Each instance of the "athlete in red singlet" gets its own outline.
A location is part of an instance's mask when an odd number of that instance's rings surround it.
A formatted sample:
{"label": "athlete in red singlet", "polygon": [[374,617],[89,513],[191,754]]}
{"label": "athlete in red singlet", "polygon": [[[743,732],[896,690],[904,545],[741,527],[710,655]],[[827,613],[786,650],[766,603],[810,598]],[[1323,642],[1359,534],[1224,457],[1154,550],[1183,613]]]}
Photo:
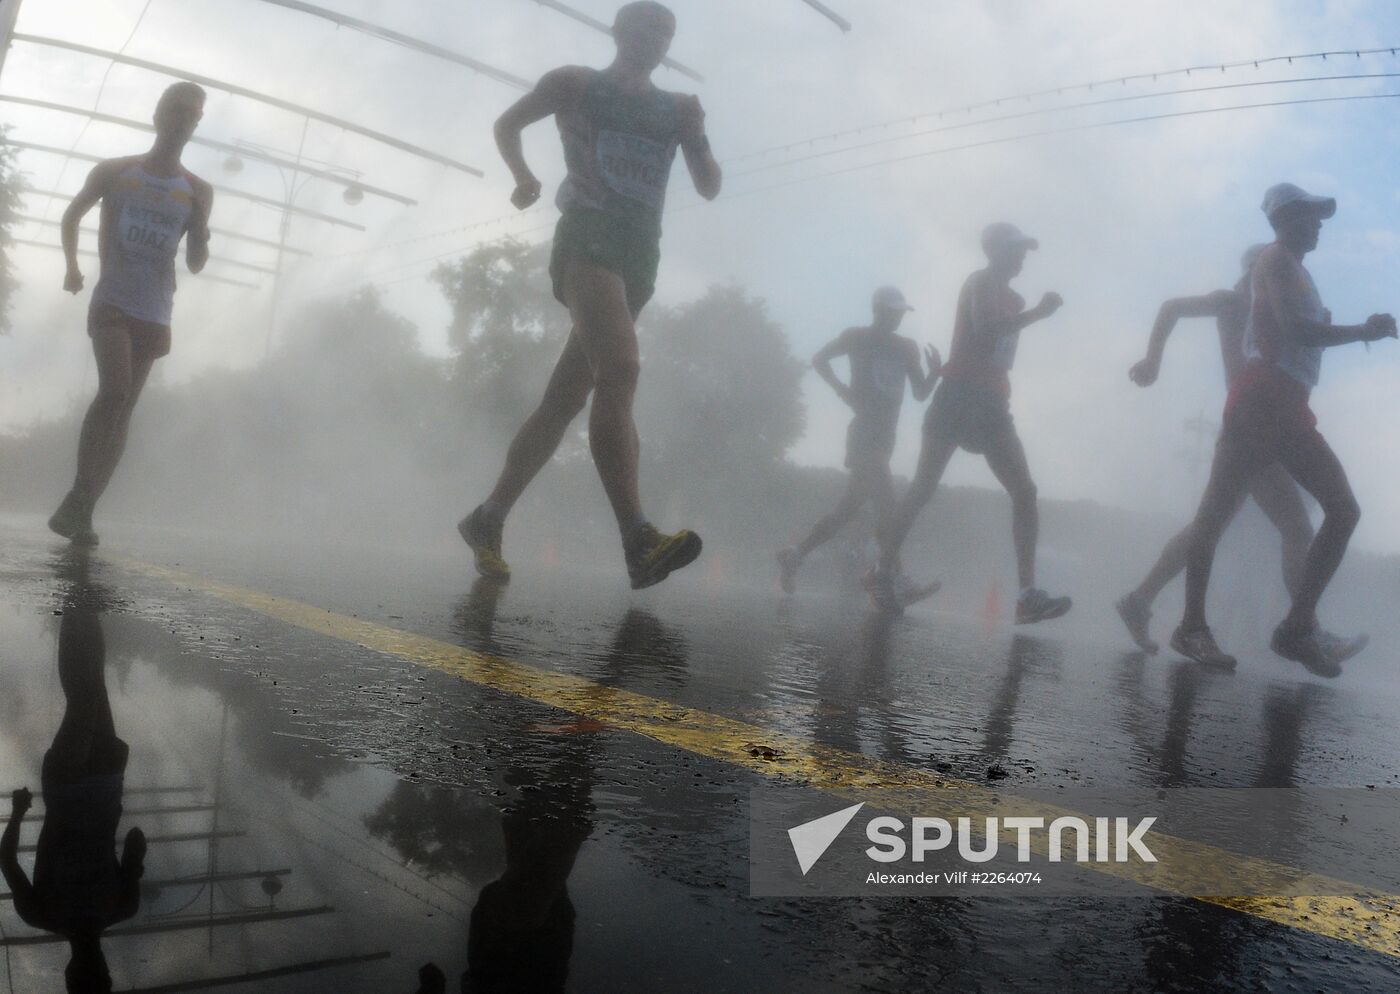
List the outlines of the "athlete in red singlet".
{"label": "athlete in red singlet", "polygon": [[1010,411],[1010,373],[1021,330],[1054,314],[1063,303],[1058,293],[1046,293],[1038,305],[1028,309],[1009,283],[1022,270],[1027,252],[1039,244],[1008,223],[989,224],[980,239],[988,264],[967,279],[959,295],[950,357],[924,422],[922,446],[915,477],[881,537],[881,563],[866,582],[877,605],[887,609],[898,606],[896,580],[899,551],[920,510],[932,496],[953,453],[960,448],[983,456],[1012,499],[1013,533],[1021,589],[1016,608],[1017,623],[1037,622],[1063,616],[1073,606],[1069,597],[1053,597],[1035,585],[1035,559],[1038,534],[1037,492]]}

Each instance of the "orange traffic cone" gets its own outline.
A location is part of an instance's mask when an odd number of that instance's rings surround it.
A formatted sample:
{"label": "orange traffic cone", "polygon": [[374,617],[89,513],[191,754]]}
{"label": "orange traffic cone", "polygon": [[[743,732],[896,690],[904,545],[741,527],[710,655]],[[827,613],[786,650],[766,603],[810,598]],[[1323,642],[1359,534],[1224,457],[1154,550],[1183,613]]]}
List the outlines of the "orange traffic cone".
{"label": "orange traffic cone", "polygon": [[997,625],[1001,619],[1001,591],[1000,580],[993,582],[988,590],[982,607],[981,618],[984,630],[990,633]]}
{"label": "orange traffic cone", "polygon": [[727,579],[726,557],[718,552],[710,552],[706,557],[706,581],[711,586],[723,586]]}

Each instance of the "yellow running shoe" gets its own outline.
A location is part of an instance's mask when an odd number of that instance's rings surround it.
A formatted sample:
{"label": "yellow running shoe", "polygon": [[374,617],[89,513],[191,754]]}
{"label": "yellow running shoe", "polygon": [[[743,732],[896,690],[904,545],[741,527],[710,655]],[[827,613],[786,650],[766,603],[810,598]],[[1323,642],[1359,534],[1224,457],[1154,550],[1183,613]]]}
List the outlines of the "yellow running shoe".
{"label": "yellow running shoe", "polygon": [[510,567],[501,555],[502,528],[500,524],[490,522],[482,512],[482,508],[478,507],[459,523],[457,531],[473,551],[476,571],[483,577],[498,581],[509,581],[511,574]]}
{"label": "yellow running shoe", "polygon": [[643,524],[638,529],[635,537],[626,550],[626,558],[632,589],[641,589],[660,583],[672,572],[688,565],[697,559],[702,549],[701,538],[692,531],[682,530],[673,534],[662,534],[650,524]]}

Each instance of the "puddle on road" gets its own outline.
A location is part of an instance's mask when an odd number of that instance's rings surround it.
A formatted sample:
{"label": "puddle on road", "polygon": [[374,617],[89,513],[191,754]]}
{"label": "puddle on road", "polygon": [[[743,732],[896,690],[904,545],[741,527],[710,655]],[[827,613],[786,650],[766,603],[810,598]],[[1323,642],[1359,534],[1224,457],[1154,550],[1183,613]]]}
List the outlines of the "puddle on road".
{"label": "puddle on road", "polygon": [[277,678],[255,671],[231,680],[227,661],[188,651],[171,629],[127,613],[128,602],[101,566],[65,557],[49,581],[53,596],[0,605],[0,803],[8,817],[12,791],[27,787],[35,798],[18,831],[14,878],[0,902],[9,989],[20,993],[63,989],[65,970],[95,978],[109,972],[116,990],[173,991],[237,985],[260,991],[411,992],[423,963],[437,963],[455,992],[465,971],[474,990],[562,991],[571,972],[590,989],[659,989],[641,973],[601,980],[630,961],[622,951],[636,927],[632,914],[596,914],[617,907],[619,894],[651,921],[648,959],[659,971],[671,949],[684,948],[695,892],[636,866],[612,831],[595,833],[600,723],[519,722],[519,738],[494,769],[477,768],[470,789],[421,785],[357,757],[335,753],[307,735]]}
{"label": "puddle on road", "polygon": [[[1362,982],[1396,979],[1389,960],[1193,903],[980,900],[780,901],[747,897],[748,774],[607,727],[313,637],[82,560],[62,556],[0,570],[0,805],[17,786],[40,794],[19,833],[17,863],[42,893],[28,900],[0,899],[1,941],[14,992],[58,991],[74,954],[67,934],[102,934],[97,948],[79,939],[80,965],[109,969],[116,991],[227,989],[352,994],[415,991],[421,964],[437,963],[452,990],[530,991],[979,990],[1039,985],[1181,990],[1317,987],[1323,962]],[[1224,695],[1250,696],[1239,685],[1190,684],[1142,667],[1105,667],[1090,697],[1053,644],[1018,638],[1006,644],[921,643],[913,660],[898,640],[924,637],[918,628],[784,644],[771,632],[768,655],[726,628],[717,637],[628,609],[613,626],[594,624],[586,653],[549,659],[603,684],[744,714],[840,748],[980,777],[995,763],[1017,780],[1077,778],[1062,760],[1127,754],[1131,779],[1190,768],[1191,749],[1227,745],[1272,778],[1313,777],[1333,766],[1330,755],[1272,748],[1321,721],[1339,737],[1357,717],[1332,695],[1289,709],[1268,695],[1261,747],[1241,754],[1238,728],[1228,739],[1201,722],[1227,723]],[[475,592],[435,635],[487,650],[519,633]],[[133,827],[147,838],[140,883],[119,862]],[[1064,743],[1062,727],[1091,727],[1096,740]]]}

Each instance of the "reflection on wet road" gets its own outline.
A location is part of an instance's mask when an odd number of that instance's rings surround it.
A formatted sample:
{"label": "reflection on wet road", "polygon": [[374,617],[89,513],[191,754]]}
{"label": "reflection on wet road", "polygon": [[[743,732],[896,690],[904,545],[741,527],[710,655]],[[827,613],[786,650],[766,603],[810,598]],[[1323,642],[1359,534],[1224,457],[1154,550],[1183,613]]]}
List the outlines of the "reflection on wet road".
{"label": "reflection on wet road", "polygon": [[116,990],[416,991],[632,991],[1143,990],[1364,990],[1400,985],[1400,960],[1377,950],[1390,940],[1339,941],[1316,929],[1179,899],[1102,900],[1022,899],[761,900],[747,897],[748,788],[826,764],[1043,787],[1397,784],[1393,696],[1242,671],[1234,676],[941,618],[880,622],[853,605],[679,586],[634,598],[606,578],[518,578],[508,590],[469,581],[459,560],[423,561],[182,543],[177,556],[154,540],[129,554],[75,558],[34,534],[10,532],[0,552],[0,787],[32,789],[34,806],[19,819],[0,915],[11,990],[62,990],[64,971],[110,971]]}

